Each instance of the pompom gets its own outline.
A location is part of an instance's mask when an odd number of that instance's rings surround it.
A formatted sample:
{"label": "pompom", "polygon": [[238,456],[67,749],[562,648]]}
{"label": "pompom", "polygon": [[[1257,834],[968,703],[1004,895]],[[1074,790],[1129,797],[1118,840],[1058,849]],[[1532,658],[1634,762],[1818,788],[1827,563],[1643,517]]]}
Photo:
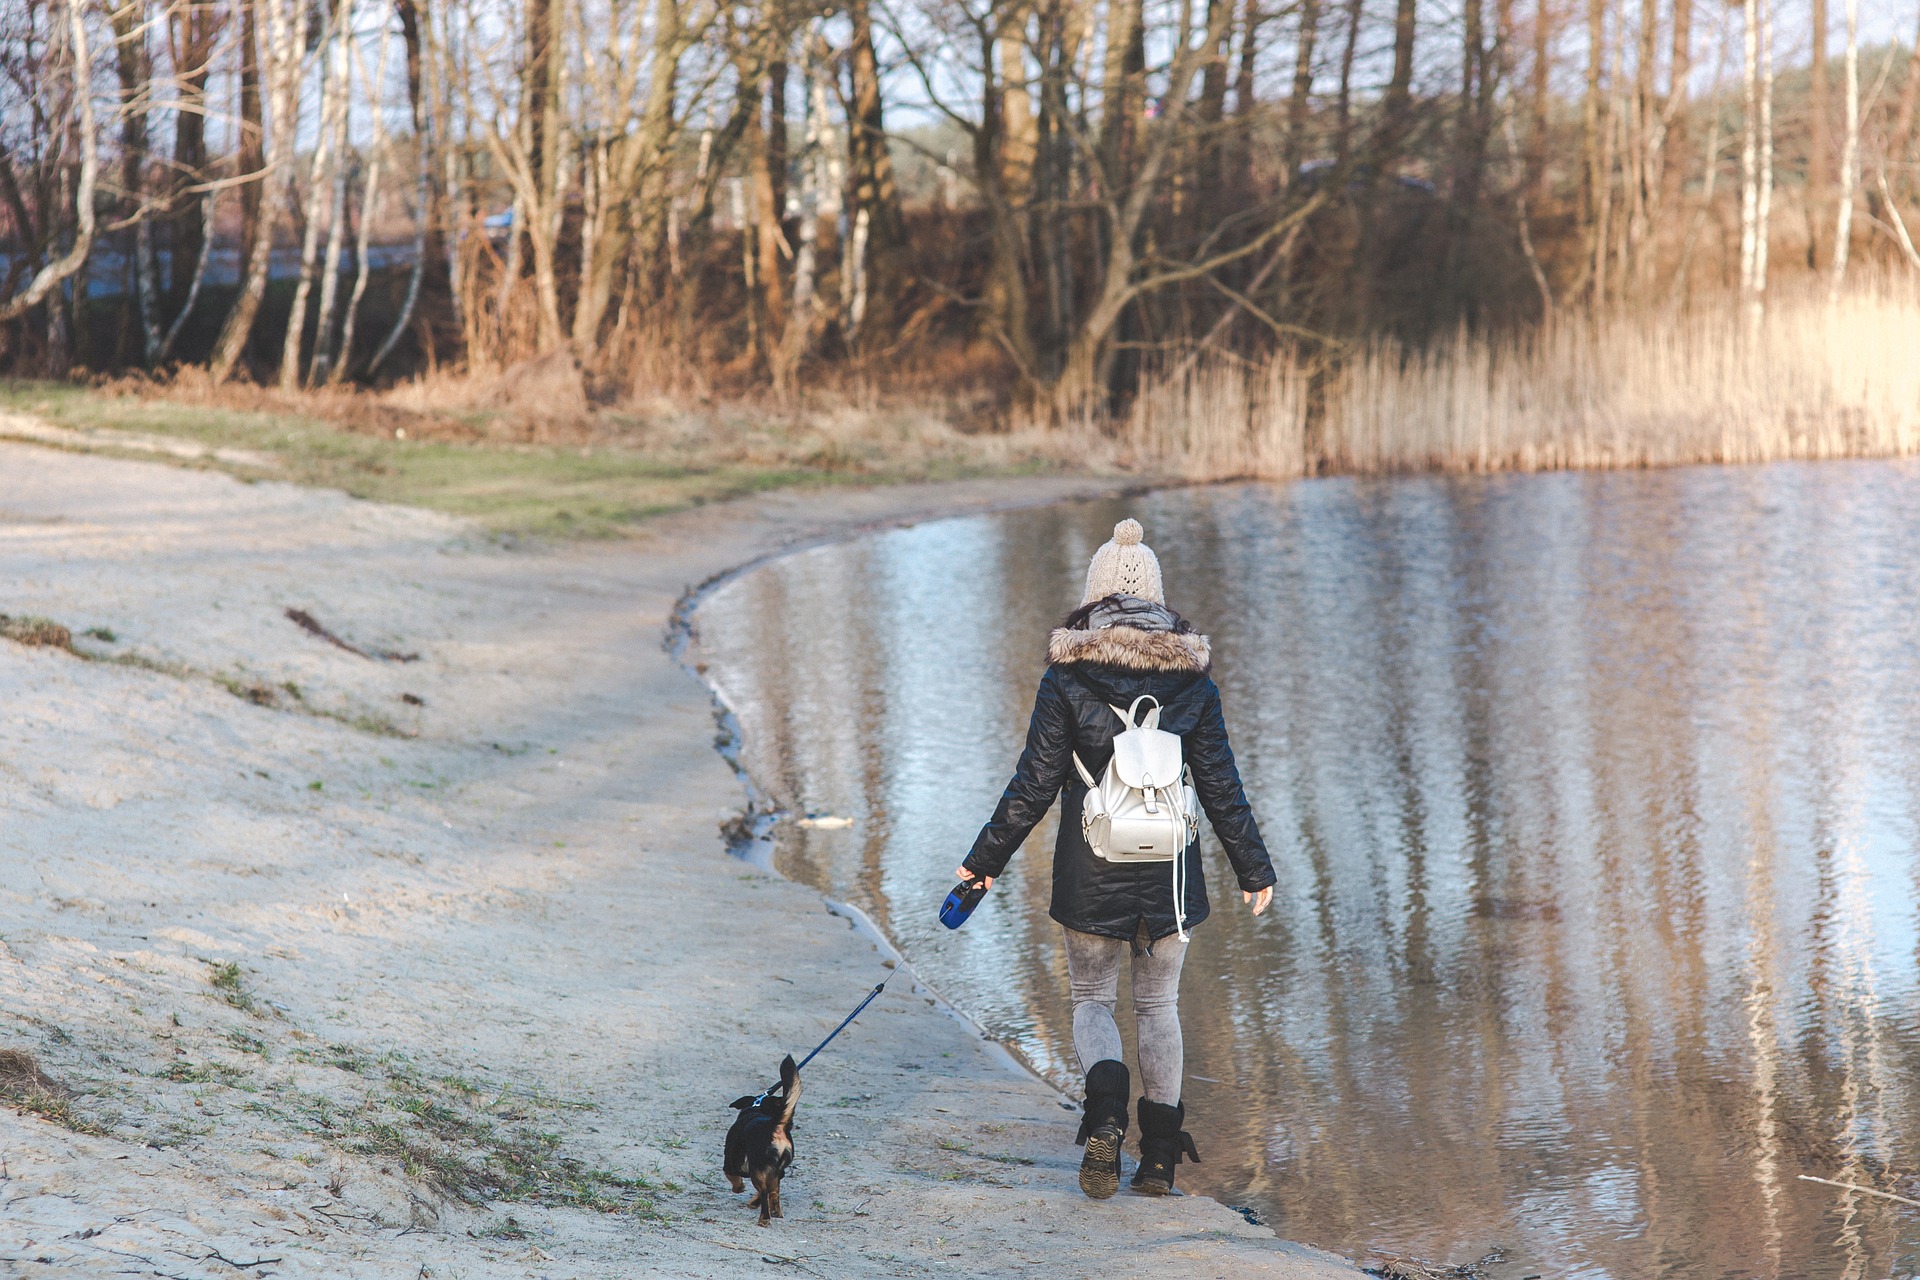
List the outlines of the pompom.
{"label": "pompom", "polygon": [[1136,520],[1129,518],[1116,523],[1113,533],[1113,541],[1117,546],[1124,547],[1139,544],[1143,538],[1143,528]]}

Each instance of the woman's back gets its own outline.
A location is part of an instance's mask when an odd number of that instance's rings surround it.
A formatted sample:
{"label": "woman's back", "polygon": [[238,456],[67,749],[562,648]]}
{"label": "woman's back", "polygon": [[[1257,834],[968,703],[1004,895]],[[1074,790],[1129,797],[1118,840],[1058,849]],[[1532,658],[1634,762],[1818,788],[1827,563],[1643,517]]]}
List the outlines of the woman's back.
{"label": "woman's back", "polygon": [[1197,839],[1163,861],[1106,858],[1092,844],[1081,820],[1090,784],[1107,767],[1116,738],[1142,697],[1158,703],[1157,729],[1177,735],[1194,790],[1256,915],[1266,907],[1275,876],[1233,761],[1218,690],[1211,677],[1211,644],[1165,604],[1160,568],[1136,521],[1124,520],[1092,559],[1082,603],[1049,638],[1047,670],[1039,685],[1024,751],[1000,802],[959,870],[963,880],[997,877],[1058,796],[1062,807],[1052,871],[1051,917],[1063,926],[1074,1009],[1074,1043],[1087,1077],[1081,1186],[1093,1198],[1110,1197],[1118,1186],[1120,1146],[1127,1127],[1130,1084],[1113,1012],[1122,953],[1131,949],[1138,1050],[1145,1092],[1140,1101],[1142,1161],[1133,1183],[1138,1191],[1164,1195],[1173,1188],[1174,1166],[1193,1151],[1179,1094],[1184,1050],[1176,1006],[1187,929],[1206,920],[1209,910]]}

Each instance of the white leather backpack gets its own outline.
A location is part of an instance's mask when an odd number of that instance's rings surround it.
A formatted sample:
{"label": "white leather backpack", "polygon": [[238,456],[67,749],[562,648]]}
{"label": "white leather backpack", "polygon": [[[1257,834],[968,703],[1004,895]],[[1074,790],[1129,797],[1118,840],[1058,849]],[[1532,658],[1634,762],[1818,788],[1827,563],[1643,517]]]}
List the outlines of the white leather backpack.
{"label": "white leather backpack", "polygon": [[[1142,695],[1125,711],[1111,707],[1125,728],[1114,737],[1112,755],[1102,777],[1097,782],[1075,752],[1073,762],[1088,790],[1081,809],[1082,834],[1096,856],[1114,863],[1172,862],[1175,921],[1183,942],[1188,936],[1184,927],[1185,849],[1198,835],[1199,806],[1178,735],[1159,729],[1161,706],[1151,695]],[[1137,715],[1143,701],[1154,704],[1144,717]]]}

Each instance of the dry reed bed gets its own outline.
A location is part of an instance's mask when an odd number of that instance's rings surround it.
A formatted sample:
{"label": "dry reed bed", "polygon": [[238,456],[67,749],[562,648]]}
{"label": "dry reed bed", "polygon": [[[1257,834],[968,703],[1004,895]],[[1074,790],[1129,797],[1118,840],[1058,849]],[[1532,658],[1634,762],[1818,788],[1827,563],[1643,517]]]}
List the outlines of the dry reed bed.
{"label": "dry reed bed", "polygon": [[1908,455],[1920,452],[1920,292],[1898,281],[1882,281],[1849,293],[1833,304],[1809,295],[1777,299],[1757,333],[1750,333],[1731,304],[1674,319],[1568,318],[1524,337],[1496,340],[1465,334],[1425,352],[1374,342],[1316,370],[1296,351],[1283,351],[1254,368],[1221,360],[1200,361],[1145,388],[1120,431],[1135,460],[1195,478],[1250,476],[1280,478],[1318,472],[1543,470]]}

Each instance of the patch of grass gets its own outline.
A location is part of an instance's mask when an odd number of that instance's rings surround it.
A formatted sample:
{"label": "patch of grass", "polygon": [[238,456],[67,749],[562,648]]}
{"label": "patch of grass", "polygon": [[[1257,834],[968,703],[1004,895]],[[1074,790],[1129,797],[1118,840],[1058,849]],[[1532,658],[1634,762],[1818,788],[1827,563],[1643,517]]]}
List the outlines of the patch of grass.
{"label": "patch of grass", "polygon": [[266,1013],[259,1005],[251,991],[245,985],[238,961],[222,962],[207,961],[209,969],[209,982],[229,1006],[260,1017],[265,1017]]}
{"label": "patch of grass", "polygon": [[211,679],[231,694],[257,706],[275,708],[279,706],[279,697],[277,691],[267,683],[228,675],[216,674]]}
{"label": "patch of grass", "polygon": [[368,1060],[353,1046],[340,1043],[328,1045],[324,1060],[327,1065],[355,1074],[366,1074],[369,1068]]}
{"label": "patch of grass", "polygon": [[[513,1201],[589,1208],[602,1212],[651,1216],[656,1212],[648,1194],[661,1189],[645,1178],[596,1167],[565,1154],[563,1136],[535,1120],[536,1110],[583,1110],[588,1104],[491,1086],[460,1075],[431,1076],[404,1055],[390,1052],[375,1057],[347,1044],[331,1044],[323,1051],[297,1046],[287,1055],[297,1061],[335,1066],[364,1080],[348,1097],[306,1091],[286,1081],[266,1081],[241,1107],[336,1149],[377,1160],[442,1197],[473,1204]],[[160,1077],[179,1083],[224,1085],[253,1091],[246,1073],[216,1062],[189,1063],[183,1060],[168,1067]]]}
{"label": "patch of grass", "polygon": [[640,1193],[655,1189],[646,1179],[595,1168],[560,1153],[561,1135],[544,1130],[495,1122],[491,1115],[466,1104],[415,1095],[399,1098],[393,1105],[410,1123],[396,1116],[360,1125],[343,1144],[348,1151],[394,1159],[408,1176],[419,1179],[444,1196],[473,1203],[507,1200],[583,1207],[609,1213],[652,1213],[652,1204]]}
{"label": "patch of grass", "polygon": [[[573,443],[538,444],[483,438],[498,425],[492,415],[437,414],[395,439],[392,427],[363,429],[403,411],[375,394],[339,404],[310,401],[337,421],[272,396],[235,390],[225,395],[156,388],[142,395],[42,381],[0,381],[0,405],[73,429],[104,428],[173,437],[268,456],[280,465],[276,473],[208,457],[189,462],[256,479],[267,475],[376,500],[416,505],[471,519],[494,532],[570,538],[613,537],[650,516],[780,488],[1033,473],[1080,457],[1049,440],[1009,449],[1003,437],[964,435],[927,413],[810,412],[794,416],[745,407],[692,414],[601,411],[575,430]],[[261,408],[223,407],[247,396]],[[420,439],[423,427],[449,438]]]}
{"label": "patch of grass", "polygon": [[100,1136],[107,1134],[105,1127],[78,1113],[73,1106],[71,1091],[41,1070],[32,1054],[22,1050],[0,1049],[0,1102],[78,1133]]}
{"label": "patch of grass", "polygon": [[158,660],[136,652],[127,652],[98,659],[106,663],[159,673],[186,679],[194,674],[192,669],[181,663]]}
{"label": "patch of grass", "polygon": [[107,1129],[76,1112],[69,1096],[40,1092],[32,1092],[16,1095],[0,1091],[0,1097],[23,1113],[34,1115],[74,1132],[94,1136],[107,1136]]}
{"label": "patch of grass", "polygon": [[268,1054],[267,1047],[263,1041],[236,1030],[229,1032],[227,1037],[229,1044],[239,1052],[251,1054],[266,1058]]}
{"label": "patch of grass", "polygon": [[118,642],[118,636],[111,628],[100,626],[86,629],[83,633],[87,637],[111,644]]}
{"label": "patch of grass", "polygon": [[50,619],[38,616],[12,616],[0,613],[0,637],[28,647],[49,647],[72,651],[72,634],[69,628]]}
{"label": "patch of grass", "polygon": [[469,1235],[474,1238],[487,1239],[527,1240],[534,1234],[510,1214],[504,1218],[478,1230],[470,1230]]}
{"label": "patch of grass", "polygon": [[163,1071],[156,1073],[156,1077],[173,1083],[214,1084],[235,1088],[248,1092],[254,1092],[258,1089],[243,1070],[220,1063],[208,1061],[197,1064],[183,1060],[172,1063]]}

